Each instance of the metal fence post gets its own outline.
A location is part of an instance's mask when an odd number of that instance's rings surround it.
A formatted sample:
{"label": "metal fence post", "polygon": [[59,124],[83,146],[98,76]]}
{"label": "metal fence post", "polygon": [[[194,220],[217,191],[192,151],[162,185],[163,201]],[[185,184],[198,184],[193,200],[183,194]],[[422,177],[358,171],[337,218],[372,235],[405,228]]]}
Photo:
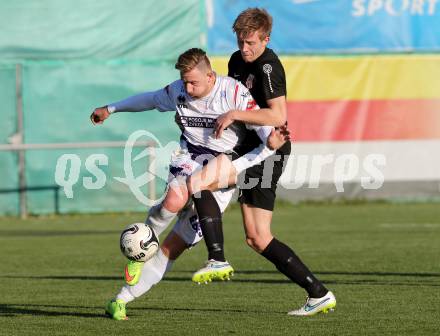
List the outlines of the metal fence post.
{"label": "metal fence post", "polygon": [[[22,64],[16,64],[16,102],[17,124],[17,144],[23,144],[24,136],[23,124],[24,124],[23,108],[22,87]],[[19,194],[20,204],[20,215],[23,220],[27,217],[27,208],[26,185],[26,174],[25,151],[21,149],[18,153]]]}

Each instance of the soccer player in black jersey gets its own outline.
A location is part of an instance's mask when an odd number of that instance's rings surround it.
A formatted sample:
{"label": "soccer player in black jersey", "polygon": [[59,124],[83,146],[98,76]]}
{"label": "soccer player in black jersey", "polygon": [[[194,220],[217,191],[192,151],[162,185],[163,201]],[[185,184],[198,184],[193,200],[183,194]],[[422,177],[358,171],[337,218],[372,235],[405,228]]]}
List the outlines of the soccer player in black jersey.
{"label": "soccer player in black jersey", "polygon": [[[275,52],[267,47],[272,27],[272,19],[265,9],[250,8],[239,14],[233,25],[239,49],[231,57],[228,64],[228,75],[243,83],[250,91],[260,108],[259,110],[245,111],[230,111],[216,119],[215,136],[220,137],[223,130],[236,120],[252,124],[276,126],[286,130],[287,109],[286,104],[286,82],[284,69]],[[291,150],[291,145],[288,140],[276,153],[277,159],[273,160],[273,170],[270,181],[263,181],[263,173],[264,163],[246,170],[245,182],[256,177],[259,181],[256,186],[250,189],[241,187],[239,196],[247,242],[250,247],[274,264],[278,270],[307,291],[308,298],[304,306],[292,311],[288,315],[305,316],[328,311],[336,306],[335,296],[318,280],[291,249],[272,235],[270,228],[276,195],[277,183],[282,173],[284,164]],[[209,260],[205,266],[193,275],[193,281],[199,282],[207,277],[211,280],[216,279],[216,261],[224,262],[223,237],[220,212],[210,190],[203,190],[200,197],[194,199],[209,255]],[[239,154],[248,152],[261,143],[255,132],[249,132],[244,145],[236,149]]]}

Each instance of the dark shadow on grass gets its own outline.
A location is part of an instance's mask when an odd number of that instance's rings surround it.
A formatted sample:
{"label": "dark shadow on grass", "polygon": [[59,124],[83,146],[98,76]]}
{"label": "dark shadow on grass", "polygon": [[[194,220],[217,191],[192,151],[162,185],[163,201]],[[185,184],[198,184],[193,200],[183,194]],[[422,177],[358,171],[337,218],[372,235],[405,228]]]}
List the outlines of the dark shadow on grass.
{"label": "dark shadow on grass", "polygon": [[[57,309],[104,309],[103,307],[83,306],[76,306],[36,304],[0,304],[0,317],[5,316],[13,316],[26,314],[33,315],[56,316],[66,316],[89,317],[94,317],[109,318],[104,314],[82,313],[60,312],[55,312],[36,309],[34,307],[50,308]],[[256,313],[267,314],[270,312],[264,311],[253,311],[240,309],[220,308],[204,308],[190,307],[180,308],[176,307],[172,308],[168,307],[130,307],[130,312],[143,311],[164,311],[187,312],[216,312],[239,313]],[[285,314],[285,312],[277,312],[271,311],[270,314]],[[133,316],[137,314],[129,314]]]}
{"label": "dark shadow on grass", "polygon": [[[49,276],[51,275],[43,276],[24,276],[6,275],[2,275],[0,278],[19,279],[45,280],[81,280],[88,281],[92,280],[105,281],[122,281],[124,277],[120,276],[78,276],[74,275],[56,276]],[[262,283],[284,283],[289,282],[289,280],[277,279],[241,279],[233,278],[233,282],[240,282],[247,283],[245,282]],[[171,273],[169,276],[165,276],[162,281],[181,282],[187,282],[191,283],[191,273],[187,273],[190,275],[184,277],[174,276]]]}
{"label": "dark shadow on grass", "polygon": [[59,231],[53,230],[0,230],[0,235],[3,237],[18,237],[22,238],[27,237],[45,237],[68,236],[76,236],[91,235],[95,235],[120,234],[120,230],[106,230],[102,231],[96,230],[87,230],[79,231],[75,230],[75,231],[70,230],[66,231],[58,230]]}
{"label": "dark shadow on grass", "polygon": [[[324,278],[320,279],[326,284],[349,285],[369,285],[388,286],[392,285],[413,286],[417,286],[440,287],[440,282],[432,282],[411,280],[405,281],[391,280],[386,280],[378,279],[380,280],[368,279],[360,280],[356,279],[352,280],[327,280]],[[230,282],[233,283],[265,284],[287,284],[292,283],[289,279],[246,279],[234,277]],[[191,281],[186,277],[167,277],[162,281],[179,282],[186,282]]]}
{"label": "dark shadow on grass", "polygon": [[[417,286],[440,287],[440,282],[438,278],[440,274],[436,273],[406,273],[372,272],[315,272],[319,275],[325,275],[321,279],[325,284],[348,285],[367,285],[388,286],[392,285],[411,286]],[[287,284],[292,282],[286,278],[282,278],[279,272],[274,271],[241,271],[236,273],[236,276],[231,279],[232,283]],[[47,280],[100,281],[123,281],[123,276],[97,276],[75,275],[62,275],[28,276],[2,275],[0,278],[19,279]],[[163,282],[186,282],[191,283],[190,279],[192,272],[182,271],[176,271],[166,275]],[[268,274],[279,275],[277,279],[272,278],[266,279],[250,279],[245,277],[246,274]],[[335,279],[326,279],[326,275],[342,275],[355,276],[358,278],[352,279],[345,279],[341,278]],[[390,279],[389,276],[401,277],[398,279]],[[364,278],[373,276],[380,277],[375,279]],[[178,276],[179,273],[188,274],[184,276]],[[429,277],[434,279],[427,279]]]}
{"label": "dark shadow on grass", "polygon": [[[290,280],[278,279],[238,279],[237,277],[233,277],[230,281],[218,282],[219,283],[256,283],[277,284],[285,284],[290,282]],[[171,276],[167,276],[161,281],[178,282],[190,282],[191,284],[191,278],[189,277],[179,277],[173,276],[169,275]]]}
{"label": "dark shadow on grass", "polygon": [[164,311],[187,312],[214,312],[214,313],[218,312],[237,313],[242,313],[249,314],[247,313],[268,314],[281,314],[285,315],[286,312],[277,311],[279,312],[271,311],[272,312],[264,311],[256,311],[240,309],[236,309],[224,308],[226,309],[218,308],[193,308],[195,307],[187,308],[181,308],[159,307],[130,307],[130,311]]}
{"label": "dark shadow on grass", "polygon": [[84,276],[80,275],[76,276],[76,275],[54,276],[49,275],[45,276],[25,276],[3,275],[5,276],[0,276],[0,278],[21,279],[29,279],[40,280],[38,279],[47,280],[84,280],[88,281],[91,280],[108,281],[123,280],[122,274],[121,276]]}
{"label": "dark shadow on grass", "polygon": [[[391,276],[412,277],[440,277],[440,273],[431,273],[417,272],[413,273],[393,272],[358,272],[336,271],[314,271],[313,274],[324,275],[347,275],[352,276],[350,275],[359,276]],[[278,274],[279,272],[275,270],[240,270],[235,273],[238,274]]]}
{"label": "dark shadow on grass", "polygon": [[0,304],[0,312],[1,310],[1,305],[11,306],[18,307],[37,307],[50,308],[75,309],[104,309],[104,306],[88,306],[68,305],[60,305],[40,304],[27,304],[7,303],[2,303],[4,304]]}
{"label": "dark shadow on grass", "polygon": [[416,272],[412,273],[400,272],[352,272],[330,271],[318,271],[315,273],[325,275],[345,275],[368,276],[388,276],[411,277],[440,277],[440,273],[430,273]]}
{"label": "dark shadow on grass", "polygon": [[[75,317],[98,318],[105,318],[104,314],[84,313],[72,312],[68,312],[50,311],[32,308],[27,308],[33,305],[24,305],[4,304],[0,304],[0,317],[3,316],[13,317],[19,315],[45,316],[70,316]],[[49,307],[58,308],[57,306],[44,306]],[[78,307],[68,307],[71,308],[80,308]]]}
{"label": "dark shadow on grass", "polygon": [[440,282],[435,282],[417,281],[411,280],[413,281],[404,281],[384,280],[386,281],[380,280],[345,280],[341,281],[337,280],[328,280],[322,279],[325,284],[345,285],[357,285],[380,286],[399,286],[422,287],[440,287]]}

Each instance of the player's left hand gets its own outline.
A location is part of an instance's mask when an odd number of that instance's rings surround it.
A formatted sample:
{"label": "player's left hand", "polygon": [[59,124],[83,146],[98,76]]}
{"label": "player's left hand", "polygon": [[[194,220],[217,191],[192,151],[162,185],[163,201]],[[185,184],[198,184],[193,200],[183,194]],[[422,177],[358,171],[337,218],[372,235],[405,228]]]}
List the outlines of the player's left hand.
{"label": "player's left hand", "polygon": [[267,140],[267,146],[272,150],[276,150],[283,146],[287,141],[290,141],[290,132],[285,124],[277,129],[273,129]]}
{"label": "player's left hand", "polygon": [[107,106],[102,106],[104,107],[99,107],[94,110],[90,116],[90,119],[93,125],[100,124],[102,124],[110,115],[109,110],[108,112]]}
{"label": "player's left hand", "polygon": [[233,110],[219,116],[216,120],[216,122],[214,128],[214,136],[216,139],[220,138],[224,129],[231,125],[234,121],[232,114]]}

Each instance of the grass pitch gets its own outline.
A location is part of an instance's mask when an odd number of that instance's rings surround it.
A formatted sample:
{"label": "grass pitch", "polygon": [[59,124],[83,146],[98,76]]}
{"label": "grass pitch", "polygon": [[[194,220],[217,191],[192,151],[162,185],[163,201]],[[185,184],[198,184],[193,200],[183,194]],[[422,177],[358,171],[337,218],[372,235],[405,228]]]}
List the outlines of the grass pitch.
{"label": "grass pitch", "polygon": [[198,286],[190,282],[192,272],[201,266],[206,257],[204,243],[188,251],[175,263],[172,271],[146,295],[128,306],[129,321],[115,321],[104,317],[104,303],[113,297],[123,283],[122,272],[125,261],[119,251],[118,242],[120,230],[126,224],[144,219],[144,214],[98,215],[84,215],[32,218],[26,221],[10,218],[0,218],[0,335],[231,335],[440,335],[440,204],[360,204],[356,205],[280,205],[275,211],[273,230],[279,239],[289,244],[314,272],[336,295],[338,304],[335,312],[307,318],[287,317],[286,312],[304,304],[305,292],[276,271],[272,265],[245,245],[240,213],[237,207],[228,210],[225,216],[226,255],[237,271],[231,282]]}

